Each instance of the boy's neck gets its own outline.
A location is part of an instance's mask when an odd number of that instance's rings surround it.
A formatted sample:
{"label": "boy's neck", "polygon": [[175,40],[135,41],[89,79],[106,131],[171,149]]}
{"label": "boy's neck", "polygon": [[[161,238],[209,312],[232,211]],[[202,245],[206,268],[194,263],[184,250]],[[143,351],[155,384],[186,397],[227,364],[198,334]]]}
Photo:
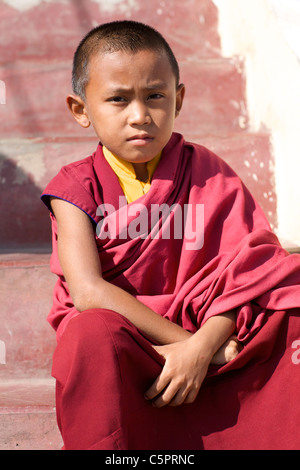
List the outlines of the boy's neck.
{"label": "boy's neck", "polygon": [[[125,164],[126,169],[126,173],[130,173],[135,172],[136,179],[146,184],[152,176],[161,157],[161,152],[152,160],[148,162],[135,163],[126,161],[113,154],[103,145],[103,152],[104,156],[112,167],[115,160],[121,164]],[[118,164],[116,169],[115,167],[115,173],[118,169]]]}
{"label": "boy's neck", "polygon": [[145,183],[148,181],[149,176],[147,167],[147,163],[134,163],[132,164],[135,171],[136,177],[139,181],[141,181]]}

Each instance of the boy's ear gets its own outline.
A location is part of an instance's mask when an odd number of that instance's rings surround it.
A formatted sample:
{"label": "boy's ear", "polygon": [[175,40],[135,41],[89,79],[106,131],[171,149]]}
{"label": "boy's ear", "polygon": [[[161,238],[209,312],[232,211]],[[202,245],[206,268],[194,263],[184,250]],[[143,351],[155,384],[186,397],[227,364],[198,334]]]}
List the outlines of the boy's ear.
{"label": "boy's ear", "polygon": [[176,110],[175,117],[177,117],[178,116],[180,112],[182,107],[185,94],[185,88],[184,84],[179,84],[181,85],[178,85],[176,93]]}
{"label": "boy's ear", "polygon": [[91,125],[86,109],[84,101],[78,96],[76,95],[68,95],[66,100],[69,108],[75,119],[82,127],[87,128]]}

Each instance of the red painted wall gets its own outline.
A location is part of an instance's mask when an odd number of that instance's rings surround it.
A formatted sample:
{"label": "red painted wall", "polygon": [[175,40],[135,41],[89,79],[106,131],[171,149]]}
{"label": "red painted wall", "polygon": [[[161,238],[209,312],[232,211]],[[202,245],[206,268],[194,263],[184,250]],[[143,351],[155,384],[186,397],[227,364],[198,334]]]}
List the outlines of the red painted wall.
{"label": "red painted wall", "polygon": [[252,135],[248,128],[244,67],[243,61],[237,58],[229,59],[221,56],[218,32],[218,11],[211,0],[153,0],[149,3],[142,0],[105,1],[85,0],[40,2],[34,7],[21,10],[28,1],[14,0],[20,8],[14,8],[4,1],[0,0],[0,78],[6,85],[6,104],[0,104],[0,209],[1,215],[0,238],[0,249],[42,248],[50,245],[50,231],[48,215],[39,199],[41,191],[50,179],[66,162],[82,158],[93,151],[97,142],[91,130],[84,130],[77,125],[66,108],[65,97],[70,91],[71,67],[73,53],[83,35],[97,24],[117,19],[132,19],[146,22],[159,29],[169,42],[179,60],[182,81],[186,84],[187,90],[183,111],[176,124],[176,130],[183,133],[186,137],[208,146],[229,162],[240,175],[263,207],[271,223],[276,227],[276,199],[270,162],[272,158],[268,134]]}

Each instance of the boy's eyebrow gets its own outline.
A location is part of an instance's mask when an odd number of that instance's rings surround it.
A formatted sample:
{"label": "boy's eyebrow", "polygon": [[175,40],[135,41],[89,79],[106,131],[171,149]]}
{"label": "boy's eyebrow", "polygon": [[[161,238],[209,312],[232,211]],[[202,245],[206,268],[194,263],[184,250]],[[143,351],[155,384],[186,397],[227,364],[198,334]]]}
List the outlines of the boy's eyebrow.
{"label": "boy's eyebrow", "polygon": [[165,88],[168,86],[166,82],[160,81],[159,82],[155,82],[151,84],[146,87],[147,90],[164,89]]}
{"label": "boy's eyebrow", "polygon": [[[158,82],[154,82],[144,87],[146,88],[143,89],[147,90],[152,91],[150,90],[164,89],[168,86],[166,82],[160,81]],[[130,87],[124,86],[120,86],[116,85],[118,86],[111,86],[109,90],[110,93],[117,93],[128,92],[132,91],[132,88]]]}

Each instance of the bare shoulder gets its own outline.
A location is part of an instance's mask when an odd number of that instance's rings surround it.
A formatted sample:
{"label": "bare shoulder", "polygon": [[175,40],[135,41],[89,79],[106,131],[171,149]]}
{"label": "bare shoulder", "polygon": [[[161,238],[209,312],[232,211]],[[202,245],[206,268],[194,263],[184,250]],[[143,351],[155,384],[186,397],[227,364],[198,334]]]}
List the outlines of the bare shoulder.
{"label": "bare shoulder", "polygon": [[65,200],[53,197],[51,197],[50,202],[52,210],[57,221],[58,231],[66,230],[70,230],[73,234],[75,233],[80,234],[81,230],[85,232],[85,237],[87,230],[92,236],[94,229],[90,217],[82,210],[73,204]]}
{"label": "bare shoulder", "polygon": [[56,198],[51,198],[51,207],[57,222],[58,246],[62,258],[64,252],[69,253],[72,251],[78,254],[83,254],[89,252],[95,257],[95,229],[92,224],[90,217],[86,213],[76,206],[64,200]]}

